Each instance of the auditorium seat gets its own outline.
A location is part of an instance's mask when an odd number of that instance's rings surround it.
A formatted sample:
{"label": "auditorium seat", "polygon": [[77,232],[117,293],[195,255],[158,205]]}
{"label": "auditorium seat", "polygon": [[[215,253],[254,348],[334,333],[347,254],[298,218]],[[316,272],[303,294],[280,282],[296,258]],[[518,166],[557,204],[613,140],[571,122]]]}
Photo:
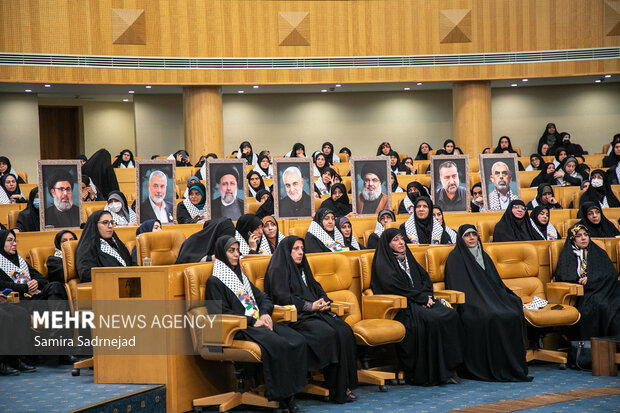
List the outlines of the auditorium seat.
{"label": "auditorium seat", "polygon": [[[533,179],[538,175],[539,175],[540,171],[536,170],[532,171],[520,171],[518,174],[519,184],[520,188],[529,188],[531,184]],[[513,177],[513,181],[517,178]]]}
{"label": "auditorium seat", "polygon": [[[214,329],[207,327],[203,329],[197,326],[190,328],[190,332],[194,349],[203,359],[208,360],[232,363],[238,382],[237,391],[229,392],[193,400],[194,411],[201,411],[201,407],[219,405],[219,411],[228,411],[240,405],[247,405],[274,408],[279,408],[278,402],[268,401],[266,397],[251,391],[245,391],[245,379],[249,379],[249,373],[243,364],[248,363],[254,364],[262,362],[260,346],[256,342],[233,339],[236,333],[247,328],[247,320],[245,316],[241,316],[226,314],[219,314],[220,328]],[[205,287],[207,279],[212,275],[213,263],[205,263],[186,268],[184,280],[187,315],[194,318],[207,316],[208,312],[205,306]],[[285,309],[292,315],[288,316],[292,321],[296,321],[296,311],[294,307]]]}
{"label": "auditorium seat", "polygon": [[426,248],[425,255],[427,266],[427,271],[431,280],[433,283],[434,294],[436,297],[443,298],[451,304],[460,304],[464,303],[466,298],[464,293],[459,291],[445,289],[444,275],[445,273],[445,264],[450,253],[454,247],[452,246],[434,246],[427,249]]}
{"label": "auditorium seat", "polygon": [[[61,243],[61,247],[63,254],[63,266],[65,282],[65,288],[67,293],[70,309],[72,313],[84,310],[90,310],[92,306],[92,282],[81,283],[77,271],[75,256],[78,240],[72,240]],[[76,376],[80,376],[80,369],[93,367],[93,357],[73,363],[73,367],[72,375]]]}
{"label": "auditorium seat", "polygon": [[479,221],[476,225],[480,238],[483,244],[492,242],[493,238],[493,234],[495,226],[499,220],[487,221]]}
{"label": "auditorium seat", "polygon": [[45,277],[47,278],[48,272],[46,261],[47,263],[47,258],[55,253],[55,246],[50,246],[32,248],[29,253],[31,266]]}
{"label": "auditorium seat", "polygon": [[0,204],[0,221],[4,226],[8,226],[8,217],[9,211],[13,210],[17,210],[20,211],[26,208],[27,204],[25,203],[16,203],[14,204]]}
{"label": "auditorium seat", "polygon": [[[485,250],[493,261],[501,278],[508,288],[512,289],[521,299],[523,303],[530,303],[535,296],[548,301],[546,307],[536,310],[523,308],[525,318],[531,326],[536,328],[534,336],[530,337],[530,345],[526,357],[527,361],[538,360],[559,363],[564,367],[567,361],[567,353],[542,348],[542,337],[546,331],[552,328],[571,326],[577,323],[580,318],[580,314],[576,308],[565,303],[567,297],[574,294],[583,296],[583,288],[577,290],[574,284],[564,283],[547,283],[547,295],[544,286],[539,277],[539,265],[537,251],[533,245],[526,243],[520,243],[518,249],[508,243],[486,245]],[[562,305],[559,309],[551,310],[557,305]]]}
{"label": "auditorium seat", "polygon": [[172,230],[170,231],[148,232],[137,235],[136,241],[138,265],[143,265],[144,258],[150,257],[153,265],[171,265],[175,263],[182,244],[186,238],[184,234],[179,231]]}
{"label": "auditorium seat", "polygon": [[413,175],[397,175],[397,179],[398,185],[402,188],[407,188],[408,183],[416,181],[420,183],[425,186],[430,187],[431,183],[431,178],[429,174],[421,173]]}
{"label": "auditorium seat", "polygon": [[381,391],[386,391],[385,380],[397,379],[396,372],[388,372],[371,369],[364,355],[363,347],[376,347],[400,342],[405,337],[405,329],[402,324],[389,318],[373,316],[369,314],[362,315],[360,297],[352,291],[352,261],[347,259],[337,260],[330,254],[315,254],[307,256],[310,267],[315,279],[320,283],[330,299],[334,301],[332,305],[332,310],[351,326],[358,345],[362,346],[362,369],[358,371],[358,381],[378,385]]}
{"label": "auditorium seat", "polygon": [[18,210],[13,209],[15,210],[9,210],[8,213],[7,217],[8,219],[8,223],[7,228],[12,229],[17,227],[18,214],[22,211]]}
{"label": "auditorium seat", "polygon": [[28,174],[24,171],[16,171],[19,177],[21,177],[24,182],[24,183],[28,184]]}
{"label": "auditorium seat", "polygon": [[[395,192],[397,193],[392,193],[392,203],[391,208],[395,215],[396,214],[398,213],[399,206],[400,204],[407,195],[407,193],[405,192]],[[406,190],[406,187],[402,189]]]}

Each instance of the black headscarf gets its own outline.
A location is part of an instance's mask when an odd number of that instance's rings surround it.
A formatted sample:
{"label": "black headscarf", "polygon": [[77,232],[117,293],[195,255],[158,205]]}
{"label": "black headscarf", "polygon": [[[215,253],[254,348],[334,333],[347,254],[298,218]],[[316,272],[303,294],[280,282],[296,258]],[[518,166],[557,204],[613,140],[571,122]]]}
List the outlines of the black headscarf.
{"label": "black headscarf", "polygon": [[121,205],[121,209],[117,214],[121,216],[126,219],[127,222],[130,222],[129,208],[125,195],[120,191],[116,191],[116,190],[110,192],[107,198],[107,200],[113,199],[121,202],[122,206]]}
{"label": "black headscarf", "polygon": [[215,258],[223,263],[235,273],[241,282],[243,281],[242,273],[238,262],[234,267],[230,262],[226,252],[228,248],[235,244],[240,244],[235,238],[230,236],[224,235],[217,239],[215,243]]}
{"label": "black headscarf", "polygon": [[399,154],[395,151],[391,150],[388,155],[390,158],[395,157],[397,161],[395,165],[393,167],[391,164],[391,159],[390,160],[390,168],[392,172],[397,172],[404,171],[407,169],[401,163]]}
{"label": "black headscarf", "polygon": [[377,150],[377,152],[376,156],[384,155],[382,150],[383,146],[387,144],[389,147],[391,152],[392,148],[390,142],[384,141],[379,146]]}
{"label": "black headscarf", "polygon": [[549,162],[544,164],[542,169],[541,169],[539,174],[531,181],[530,187],[536,187],[540,186],[544,184],[551,185],[554,183],[555,179],[553,176],[555,169],[553,173],[547,174],[547,169],[549,165],[555,165],[551,162]]}
{"label": "black headscarf", "polygon": [[[598,238],[612,238],[620,235],[620,231],[614,226],[614,224],[605,217],[600,206],[597,204],[590,202],[585,202],[580,206],[581,221],[579,222],[587,228],[591,237]],[[587,214],[591,209],[598,209],[601,216],[601,220],[598,224],[594,224],[588,219]]]}
{"label": "black headscarf", "polygon": [[17,225],[21,232],[25,232],[40,231],[40,214],[39,209],[34,207],[34,201],[38,194],[38,187],[33,187],[30,192],[27,206],[24,210],[19,212]]}
{"label": "black headscarf", "polygon": [[[120,168],[122,163],[122,165],[126,168],[131,166],[129,166],[130,162],[133,168],[135,165],[134,157],[132,152],[128,149],[123,149],[116,158],[113,164],[112,163],[113,168]],[[130,157],[130,161],[123,161],[123,154],[125,153],[129,153]]]}
{"label": "black headscarf", "polygon": [[423,142],[422,142],[419,147],[418,151],[416,155],[415,160],[428,160],[428,152],[427,154],[423,154],[422,151],[422,145],[426,144],[431,152],[432,148],[429,143]]}
{"label": "black headscarf", "polygon": [[[136,237],[142,233],[146,233],[153,232],[153,229],[156,222],[159,222],[161,228],[161,222],[157,219],[148,219],[141,224],[136,230]],[[137,246],[133,246],[131,253],[132,261],[134,265],[138,265],[137,254]]]}
{"label": "black headscarf", "polygon": [[[349,219],[345,216],[342,216],[336,220],[336,225],[337,227],[343,235],[344,242],[345,244],[344,246],[351,249],[352,250],[358,250],[358,248],[354,247],[352,244],[352,242],[354,234],[353,232],[351,223]],[[350,226],[351,224],[351,232],[350,236],[346,237],[342,231],[342,228],[345,223],[349,223]],[[360,245],[360,249],[363,249],[363,246]],[[359,245],[359,240],[358,243]]]}
{"label": "black headscarf", "polygon": [[[266,216],[273,216],[274,214],[274,201],[272,193],[268,193],[269,196],[267,200],[266,199],[258,209],[256,213],[256,216],[262,219]],[[261,197],[257,194],[257,200]]]}
{"label": "black headscarf", "polygon": [[[182,167],[191,166],[191,164],[189,161],[189,155],[187,151],[183,150],[179,150],[173,154],[172,155],[175,161],[177,167]],[[180,153],[181,157],[182,155],[181,160],[177,160],[177,157]],[[184,158],[188,158],[188,160],[184,160]]]}
{"label": "black headscarf", "polygon": [[[413,214],[415,217],[415,221],[418,237],[418,242],[421,244],[431,244],[432,239],[433,217],[433,204],[432,200],[428,197],[421,195],[416,200],[414,204],[414,210]],[[415,211],[417,209],[417,205],[421,202],[426,202],[429,208],[428,216],[423,219],[418,218]]]}
{"label": "black headscarf", "polygon": [[620,144],[620,141],[617,141],[611,145],[611,152],[603,159],[602,166],[605,167],[611,168],[617,165],[620,160],[620,156],[616,155],[614,149],[616,145]]}
{"label": "black headscarf", "polygon": [[[547,143],[551,151],[552,148],[561,146],[561,138],[560,134],[557,129],[555,123],[548,123],[545,128],[539,140],[539,148],[542,143]],[[547,133],[548,129],[551,125],[555,128],[555,132],[552,134]],[[549,152],[551,154],[554,152]]]}
{"label": "black headscarf", "polygon": [[[317,152],[313,157],[315,167],[316,167],[320,174],[321,175],[322,175],[325,169],[328,168],[329,168],[330,164],[326,158],[326,156],[321,152]],[[322,156],[325,161],[323,167],[319,167],[317,164],[317,160],[319,156]]]}
{"label": "black headscarf", "polygon": [[227,235],[233,237],[235,236],[235,227],[229,218],[217,218],[204,223],[202,230],[192,235],[183,242],[180,249],[178,257],[175,264],[190,263],[195,263],[200,262],[203,257],[207,256],[207,261],[211,261],[211,257],[214,253],[216,240],[222,236]]}
{"label": "black headscarf", "polygon": [[[499,138],[497,146],[493,151],[494,154],[502,153],[506,150],[508,150],[510,154],[511,153],[518,153],[513,149],[510,138],[507,136],[503,136]],[[502,149],[501,146],[501,141],[504,139],[508,140],[508,147]]]}
{"label": "black headscarf", "polygon": [[[452,139],[448,139],[444,141],[443,148],[447,155],[451,155],[455,154],[454,151],[455,148],[456,150],[456,145],[454,141]],[[446,146],[448,143],[452,143],[453,144],[453,148],[452,152],[448,152],[446,148]]]}
{"label": "black headscarf", "polygon": [[[563,147],[557,147],[554,154],[555,161],[556,161],[561,164],[562,164],[563,161],[569,157],[569,155],[565,148]],[[566,156],[561,162],[559,159],[559,155],[562,153],[560,152],[564,152]]]}
{"label": "black headscarf", "polygon": [[[239,147],[240,159],[246,159],[248,165],[254,164],[253,163],[253,159],[254,155],[253,151],[252,146],[249,141],[243,141],[240,145]],[[247,147],[251,148],[250,149],[250,153],[246,155],[244,154],[243,153],[243,149]]]}
{"label": "black headscarf", "polygon": [[61,240],[64,234],[69,233],[73,236],[74,240],[78,239],[75,233],[69,230],[60,230],[55,236],[54,240],[54,244],[56,249],[61,250]]}
{"label": "black headscarf", "polygon": [[296,150],[302,149],[305,157],[305,155],[306,153],[304,144],[299,143],[295,143],[290,153],[290,157],[297,157],[296,152],[298,151]]}
{"label": "black headscarf", "polygon": [[391,188],[391,192],[395,192],[398,188],[399,187],[397,178],[396,174],[392,171],[391,172],[392,181]]}
{"label": "black headscarf", "polygon": [[533,170],[542,170],[543,166],[544,166],[545,162],[541,155],[537,153],[535,153],[530,155],[530,165],[531,163],[531,159],[533,158],[537,158],[539,161],[539,165],[537,168],[533,168]]}
{"label": "black headscarf", "polygon": [[[75,257],[76,257],[76,267],[81,282],[91,282],[91,269],[94,267],[105,267],[118,266],[117,260],[101,251],[100,242],[101,237],[98,228],[98,222],[102,215],[108,215],[112,221],[110,213],[106,211],[99,210],[94,212],[88,219],[85,225],[77,246]],[[112,237],[108,240],[103,239],[110,247],[117,251],[128,267],[132,264],[131,254],[114,231]]]}
{"label": "black headscarf", "polygon": [[[266,185],[265,187],[264,181],[262,177],[257,171],[253,170],[251,170],[246,176],[248,184],[248,190],[252,189],[256,194],[257,192],[262,190],[266,190]],[[259,184],[258,188],[253,188],[250,184],[250,179],[253,175],[257,175],[259,179]]]}
{"label": "black headscarf", "polygon": [[584,227],[579,222],[569,229],[563,249],[559,256],[554,279],[559,282],[566,282],[575,283],[579,282],[579,262],[578,255],[585,260],[585,274],[587,281],[584,287],[584,295],[578,298],[576,306],[582,317],[577,325],[578,335],[577,340],[588,340],[592,337],[599,337],[617,335],[620,331],[620,319],[618,315],[620,311],[620,282],[618,282],[618,274],[607,253],[590,239],[588,246],[583,250],[576,246],[575,239],[577,232]]}
{"label": "black headscarf", "polygon": [[[538,231],[533,230],[534,240],[547,240],[547,229],[549,225],[552,225],[550,219],[546,224],[542,224],[539,219],[539,216],[542,211],[546,209],[549,214],[550,210],[548,206],[542,205],[537,205],[533,210],[530,215],[531,220]],[[556,239],[561,239],[559,232]],[[540,231],[540,233],[537,232]]]}
{"label": "black headscarf", "polygon": [[[0,254],[7,259],[16,266],[20,268],[19,260],[19,256],[17,252],[14,254],[10,254],[5,251],[4,247],[7,237],[11,234],[16,237],[14,230],[10,229],[0,230]],[[11,274],[6,274],[9,276]]]}
{"label": "black headscarf", "polygon": [[4,173],[0,173],[0,177],[6,174],[7,174],[11,173],[17,177],[18,184],[19,183],[25,183],[22,179],[22,178],[18,176],[17,172],[14,170],[8,157],[4,156],[0,156],[0,162],[7,164],[7,168],[5,172]]}
{"label": "black headscarf", "polygon": [[[600,169],[596,169],[591,172],[591,177],[596,174],[601,175],[603,180],[603,185],[597,188],[591,185],[588,188],[582,195],[580,199],[580,206],[587,202],[594,203],[599,206],[605,196],[607,203],[610,208],[620,207],[620,202],[611,189],[610,180],[608,174],[604,171]],[[582,217],[580,209],[578,217]]]}
{"label": "black headscarf", "polygon": [[239,217],[237,221],[236,227],[236,231],[240,233],[247,243],[251,232],[255,231],[259,226],[263,225],[262,220],[254,214],[245,214]]}
{"label": "black headscarf", "polygon": [[257,159],[257,166],[267,175],[269,175],[269,164],[267,168],[262,168],[261,163],[263,159],[265,159],[269,160],[269,156],[265,154],[260,154]]}
{"label": "black headscarf", "polygon": [[380,238],[372,261],[371,288],[374,294],[398,294],[406,297],[408,301],[423,305],[428,302],[429,296],[433,296],[433,285],[428,274],[419,264],[415,259],[408,247],[405,247],[405,257],[409,266],[411,279],[401,267],[397,258],[397,253],[391,248],[390,243],[396,236],[402,235],[401,231],[395,228],[388,228],[383,233]]}
{"label": "black headscarf", "polygon": [[522,205],[525,209],[525,203],[521,200],[513,200],[509,204],[500,220],[495,226],[493,234],[493,242],[520,241],[530,241],[536,239],[534,235],[535,232],[531,226],[528,213],[526,210],[524,217],[518,220],[513,214],[512,208],[516,205]]}
{"label": "black headscarf", "polygon": [[104,198],[107,199],[109,194],[114,190],[118,191],[119,187],[117,178],[111,163],[111,154],[105,149],[101,149],[94,153],[90,158],[82,167],[82,173],[90,177],[93,182]]}
{"label": "black headscarf", "polygon": [[[326,208],[332,210],[337,217],[347,216],[346,215],[352,212],[352,206],[349,200],[345,185],[341,183],[337,183],[339,184],[334,184],[331,188],[331,194],[329,198],[325,200],[321,203],[320,208]],[[334,191],[338,187],[342,193],[341,197],[334,201],[333,196]]]}
{"label": "black headscarf", "polygon": [[330,149],[330,154],[325,156],[327,161],[330,165],[333,164],[333,159],[335,155],[336,157],[338,156],[334,154],[334,148],[332,143],[328,142],[324,142],[321,147],[321,151],[323,154],[323,147],[328,146]]}
{"label": "black headscarf", "polygon": [[[9,173],[5,174],[0,177],[0,185],[3,189],[9,198],[13,195],[23,195],[20,188],[17,176],[13,174]],[[7,180],[9,176],[11,176],[15,179],[16,183],[16,187],[15,190],[11,191],[6,187],[6,180]]]}

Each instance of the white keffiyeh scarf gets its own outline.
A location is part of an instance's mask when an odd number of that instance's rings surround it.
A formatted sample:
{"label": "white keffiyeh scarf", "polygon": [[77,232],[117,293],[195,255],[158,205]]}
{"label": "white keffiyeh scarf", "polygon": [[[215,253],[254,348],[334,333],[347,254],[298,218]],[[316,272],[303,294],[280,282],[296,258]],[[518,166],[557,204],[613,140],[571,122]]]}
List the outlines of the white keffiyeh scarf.
{"label": "white keffiyeh scarf", "polygon": [[[263,235],[263,236],[260,243],[259,250],[259,254],[268,255],[272,254],[271,246],[267,237]],[[283,234],[279,231],[277,235],[278,239],[276,245],[280,242],[285,238]]]}
{"label": "white keffiyeh scarf", "polygon": [[62,250],[56,248],[55,251],[54,256],[62,259],[63,257],[63,255]]}
{"label": "white keffiyeh scarf", "polygon": [[397,257],[397,261],[402,270],[406,273],[409,278],[411,282],[412,286],[414,286],[414,283],[412,278],[410,269],[408,261],[405,254],[405,259],[402,261],[398,260],[398,258]]}
{"label": "white keffiyeh scarf", "polygon": [[327,188],[322,179],[322,177],[320,177],[315,181],[315,185],[319,190],[321,195],[328,195],[330,194],[330,190],[328,189]]}
{"label": "white keffiyeh scarf", "polygon": [[10,202],[10,200],[7,194],[4,189],[0,187],[0,204],[9,204]]}
{"label": "white keffiyeh scarf", "polygon": [[414,210],[415,212],[415,207],[413,203],[408,196],[404,196],[406,197],[403,200],[403,205],[405,209],[409,214],[413,214]]}
{"label": "white keffiyeh scarf", "polygon": [[193,205],[189,199],[190,198],[188,198],[183,201],[184,205],[192,219],[194,219],[198,217],[201,217],[206,218],[207,213],[205,209],[199,209],[194,205]]}
{"label": "white keffiyeh scarf", "polygon": [[19,267],[17,266],[2,255],[0,255],[0,269],[12,279],[15,283],[20,284],[26,284],[32,279],[29,273],[28,266],[26,262],[22,257],[18,255]]}
{"label": "white keffiyeh scarf", "polygon": [[354,234],[352,232],[351,235],[351,246],[356,249],[359,250],[361,249],[359,243],[356,238]]}
{"label": "white keffiyeh scarf", "polygon": [[557,231],[551,223],[546,224],[546,234],[543,234],[540,230],[535,223],[531,217],[530,219],[531,225],[534,230],[545,239],[548,240],[556,240],[558,239],[558,235]]}
{"label": "white keffiyeh scarf", "polygon": [[129,216],[129,221],[128,223],[127,219],[123,216],[107,209],[107,205],[103,208],[108,212],[109,212],[113,219],[115,226],[126,226],[130,223],[135,223],[137,222],[137,218],[135,212],[131,209],[128,210]]}
{"label": "white keffiyeh scarf", "polygon": [[338,251],[342,251],[344,247],[344,238],[342,234],[338,228],[334,227],[334,239],[326,232],[324,228],[320,226],[316,221],[312,221],[309,227],[308,232],[313,235],[317,238],[329,249],[333,252]]}
{"label": "white keffiyeh scarf", "polygon": [[[417,230],[415,223],[416,218],[414,213],[409,218],[405,223],[406,234],[409,240],[413,244],[419,244]],[[431,244],[440,244],[442,235],[444,231],[441,225],[433,216],[432,221]]]}
{"label": "white keffiyeh scarf", "polygon": [[385,229],[381,223],[377,221],[374,232],[379,238],[381,236]]}
{"label": "white keffiyeh scarf", "polygon": [[261,177],[268,179],[272,179],[273,175],[273,169],[271,165],[268,168],[268,172],[266,173],[263,171],[261,167],[257,164],[253,169],[253,171],[255,171],[261,175]]}
{"label": "white keffiyeh scarf", "polygon": [[444,229],[449,236],[451,241],[451,244],[456,244],[457,237],[457,233],[452,229],[446,226]]}
{"label": "white keffiyeh scarf", "polygon": [[236,273],[229,268],[226,264],[221,261],[216,259],[213,266],[212,276],[218,279],[236,296],[243,306],[245,310],[245,316],[252,317],[258,320],[259,316],[259,310],[248,278],[242,273],[243,284],[239,279]]}
{"label": "white keffiyeh scarf", "polygon": [[246,255],[249,255],[250,251],[250,249],[249,245],[241,235],[238,231],[235,231],[235,238],[239,243],[239,249],[241,256],[242,257]]}
{"label": "white keffiyeh scarf", "polygon": [[607,198],[605,195],[599,203],[602,209],[603,208],[609,208],[608,201],[607,203]]}
{"label": "white keffiyeh scarf", "polygon": [[523,308],[525,309],[534,310],[538,310],[547,306],[548,302],[549,301],[540,298],[536,296],[534,296],[529,304],[523,304]]}
{"label": "white keffiyeh scarf", "polygon": [[[502,210],[502,209],[499,198],[500,197],[499,193],[495,190],[489,194],[488,199],[488,210],[491,211],[498,210]],[[519,199],[517,195],[512,193],[512,190],[509,190],[506,195],[510,202]]]}
{"label": "white keffiyeh scarf", "polygon": [[[249,164],[254,165],[256,165],[258,161],[258,156],[254,153],[252,153],[252,158],[250,163],[249,161]],[[236,157],[236,159],[245,159],[247,162],[247,159],[243,157],[242,158],[242,154],[241,150],[238,150]]]}
{"label": "white keffiyeh scarf", "polygon": [[100,238],[100,250],[104,253],[111,256],[117,260],[121,266],[122,266],[126,267],[127,265],[123,258],[122,258],[118,252],[107,243],[104,239]]}
{"label": "white keffiyeh scarf", "polygon": [[538,206],[539,204],[535,197],[531,202],[532,206],[532,210]]}

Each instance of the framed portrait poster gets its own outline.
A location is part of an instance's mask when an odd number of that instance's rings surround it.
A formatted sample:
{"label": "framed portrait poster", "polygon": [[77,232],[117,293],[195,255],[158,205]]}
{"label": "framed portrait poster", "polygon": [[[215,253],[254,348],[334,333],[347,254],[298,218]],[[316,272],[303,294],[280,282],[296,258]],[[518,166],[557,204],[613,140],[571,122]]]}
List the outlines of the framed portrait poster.
{"label": "framed portrait poster", "polygon": [[315,207],[314,198],[314,188],[313,163],[311,158],[275,158],[273,162],[274,178],[274,186],[273,190],[275,219],[304,218],[311,218],[314,212]]}
{"label": "framed portrait poster", "polygon": [[236,222],[240,216],[246,213],[247,209],[247,196],[246,163],[246,159],[209,159],[206,163],[206,176],[205,180],[208,206],[207,211],[208,219],[227,217]]}
{"label": "framed portrait poster", "polygon": [[162,224],[173,223],[176,219],[176,193],[175,189],[176,181],[176,165],[174,160],[136,160],[136,209],[137,221],[139,225],[145,221],[151,219],[159,219]]}
{"label": "framed portrait poster", "polygon": [[487,211],[494,211],[505,210],[512,200],[520,199],[520,186],[519,182],[517,154],[513,153],[509,154],[483,154],[479,155],[479,161],[482,187],[485,206]]}
{"label": "framed portrait poster", "polygon": [[389,158],[384,156],[379,156],[375,157],[350,157],[351,174],[352,210],[362,216],[375,216],[382,210],[387,209],[391,210],[391,190],[390,179],[391,175],[390,170]]}
{"label": "framed portrait poster", "polygon": [[81,172],[81,162],[77,160],[39,160],[37,164],[39,181],[39,200],[40,227],[41,231],[75,228],[79,228],[82,221]]}
{"label": "framed portrait poster", "polygon": [[440,207],[443,212],[467,212],[470,210],[469,155],[434,155],[430,157],[431,177],[431,189],[433,204]]}

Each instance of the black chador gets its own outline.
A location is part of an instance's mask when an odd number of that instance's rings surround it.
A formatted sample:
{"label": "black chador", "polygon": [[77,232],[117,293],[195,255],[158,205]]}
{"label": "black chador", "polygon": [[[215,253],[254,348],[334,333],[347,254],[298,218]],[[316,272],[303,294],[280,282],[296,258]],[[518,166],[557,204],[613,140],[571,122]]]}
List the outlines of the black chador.
{"label": "black chador", "polygon": [[521,299],[512,292],[502,281],[491,258],[483,249],[480,240],[475,247],[469,248],[462,237],[468,232],[476,232],[474,226],[467,224],[459,228],[456,245],[447,258],[445,269],[446,288],[465,292],[465,304],[459,304],[458,309],[465,332],[463,366],[465,375],[475,379],[489,381],[529,381],[525,345],[526,331]]}
{"label": "black chador", "polygon": [[322,299],[326,302],[331,302],[322,287],[314,278],[307,260],[304,254],[300,264],[295,263],[291,255],[294,245],[299,240],[303,246],[303,240],[295,236],[288,236],[281,241],[272,257],[265,276],[265,290],[277,305],[295,305],[298,313],[298,321],[288,324],[305,337],[309,347],[308,368],[312,371],[322,369],[333,400],[341,403],[350,400],[352,396],[347,396],[347,389],[352,390],[357,387],[357,367],[355,339],[352,330],[348,325],[329,310],[315,311],[311,308],[315,302]]}
{"label": "black chador", "polygon": [[384,231],[380,238],[372,263],[371,287],[374,294],[396,294],[407,298],[407,308],[400,310],[394,319],[402,323],[406,329],[406,336],[397,346],[399,360],[404,367],[405,379],[412,384],[425,385],[435,385],[449,382],[453,377],[456,369],[462,362],[461,344],[463,335],[461,324],[457,312],[443,305],[438,299],[432,298],[434,303],[428,308],[429,298],[433,296],[433,285],[428,274],[417,262],[406,245],[403,252],[399,253],[390,246],[390,242],[396,237],[403,234],[397,229],[389,228]]}
{"label": "black chador", "polygon": [[224,236],[216,240],[213,273],[206,282],[205,293],[206,299],[221,302],[222,314],[246,316],[248,327],[235,335],[235,339],[257,342],[261,349],[265,387],[265,396],[270,400],[284,401],[302,390],[305,385],[307,373],[306,357],[307,347],[304,337],[291,328],[283,324],[272,322],[273,331],[265,325],[255,326],[263,323],[261,316],[272,314],[273,304],[270,298],[253,285],[242,272],[239,265],[232,265],[227,256],[226,250],[232,246],[239,246],[238,242],[234,237]]}

